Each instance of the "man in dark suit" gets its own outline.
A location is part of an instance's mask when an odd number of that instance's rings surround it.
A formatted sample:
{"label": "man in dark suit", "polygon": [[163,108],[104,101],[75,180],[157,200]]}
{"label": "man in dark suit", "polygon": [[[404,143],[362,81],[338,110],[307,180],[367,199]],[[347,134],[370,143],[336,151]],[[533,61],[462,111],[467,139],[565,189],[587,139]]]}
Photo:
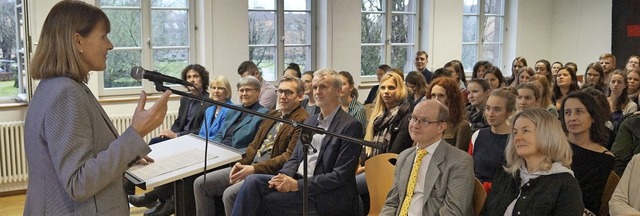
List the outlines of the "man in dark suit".
{"label": "man in dark suit", "polygon": [[432,78],[433,73],[427,69],[428,58],[428,54],[424,50],[420,50],[416,52],[416,56],[414,62],[414,63],[416,67],[416,71],[422,73],[426,80],[427,84],[431,84]]}
{"label": "man in dark suit", "polygon": [[472,160],[467,153],[449,144],[442,139],[444,131],[447,127],[446,122],[449,118],[449,112],[446,106],[435,100],[427,100],[416,105],[409,122],[409,132],[412,139],[417,143],[415,147],[407,149],[400,153],[397,160],[393,183],[380,215],[472,215],[472,196],[474,188],[474,176]]}
{"label": "man in dark suit", "polygon": [[[310,151],[307,156],[308,162],[309,206],[311,212],[316,212],[320,215],[356,215],[359,208],[354,208],[358,203],[355,179],[355,171],[358,161],[358,157],[362,149],[360,145],[322,134],[314,134],[311,144],[319,151]],[[268,215],[301,215],[303,199],[302,194],[303,148],[302,143],[298,142],[292,155],[277,175],[254,174],[248,177],[240,190],[233,209],[232,215],[255,215],[259,212]],[[342,83],[339,78],[337,72],[329,69],[322,69],[314,73],[313,85],[314,95],[317,104],[321,112],[306,119],[305,124],[317,126],[326,130],[348,136],[359,138],[363,137],[361,124],[347,113],[341,109],[338,99],[341,92]]]}

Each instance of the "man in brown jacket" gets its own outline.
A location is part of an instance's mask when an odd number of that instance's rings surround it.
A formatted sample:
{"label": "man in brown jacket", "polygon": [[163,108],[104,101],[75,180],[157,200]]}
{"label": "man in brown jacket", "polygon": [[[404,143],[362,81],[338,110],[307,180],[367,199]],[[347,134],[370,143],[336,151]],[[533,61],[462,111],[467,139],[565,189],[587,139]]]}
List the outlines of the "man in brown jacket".
{"label": "man in brown jacket", "polygon": [[[281,169],[283,165],[289,158],[300,136],[301,130],[295,128],[291,125],[278,122],[268,119],[264,119],[259,128],[255,137],[246,150],[246,155],[232,167],[219,170],[206,174],[206,183],[204,176],[198,177],[194,183],[194,192],[196,203],[197,215],[215,215],[215,196],[222,196],[225,207],[225,211],[230,214],[238,191],[242,185],[244,180],[248,175],[256,173],[263,174],[276,174]],[[271,111],[267,114],[298,122],[303,122],[308,117],[308,113],[300,105],[304,92],[304,85],[300,79],[288,76],[286,76],[279,81],[277,93],[279,109]]]}

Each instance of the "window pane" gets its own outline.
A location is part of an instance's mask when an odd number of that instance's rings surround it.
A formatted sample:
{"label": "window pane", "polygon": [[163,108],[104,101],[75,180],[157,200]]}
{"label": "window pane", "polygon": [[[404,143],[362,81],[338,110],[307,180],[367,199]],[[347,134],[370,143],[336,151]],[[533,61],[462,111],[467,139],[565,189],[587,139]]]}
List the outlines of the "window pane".
{"label": "window pane", "polygon": [[403,73],[407,73],[411,70],[412,66],[412,62],[413,63],[411,59],[413,57],[414,53],[413,46],[392,46],[391,55],[391,65],[389,65],[393,68],[399,68],[401,69],[405,72]]}
{"label": "window pane", "polygon": [[502,42],[502,36],[501,38],[502,30],[502,17],[488,16],[485,17],[484,30],[484,42]]}
{"label": "window pane", "polygon": [[382,14],[372,14],[362,13],[361,28],[361,37],[362,43],[384,43],[384,33],[383,29],[384,23],[384,18]]}
{"label": "window pane", "polygon": [[503,0],[485,0],[485,13],[488,14],[503,14],[503,4],[504,6]]}
{"label": "window pane", "polygon": [[276,29],[275,12],[249,12],[249,45],[261,45],[274,44],[276,43],[275,38]]}
{"label": "window pane", "polygon": [[12,1],[0,1],[0,8],[2,8],[0,15],[0,26],[2,30],[0,32],[0,99],[7,99],[7,101],[13,102],[19,92],[19,78],[17,53],[16,42],[18,39],[22,42],[23,38],[16,38],[16,31],[23,27],[21,23],[18,26],[17,17],[14,13],[15,3]]}
{"label": "window pane", "polygon": [[478,21],[478,17],[476,16],[463,16],[463,42],[477,42]]}
{"label": "window pane", "polygon": [[478,4],[478,0],[464,0],[463,10],[463,14],[464,13],[478,14],[479,10]]}
{"label": "window pane", "polygon": [[384,1],[382,0],[362,0],[362,11],[384,11],[383,4],[384,6]]}
{"label": "window pane", "polygon": [[384,60],[384,46],[361,46],[361,75],[375,75],[376,70],[379,65],[383,64]]}
{"label": "window pane", "polygon": [[104,73],[104,87],[107,88],[126,87],[141,86],[141,82],[131,78],[130,73],[132,67],[141,64],[141,50],[113,50],[109,52],[107,60],[107,67]]}
{"label": "window pane", "polygon": [[466,71],[472,71],[473,67],[477,61],[477,45],[473,44],[471,45],[463,45],[462,48],[462,59],[463,67],[464,67]]}
{"label": "window pane", "polygon": [[285,44],[310,44],[310,34],[309,34],[311,23],[310,13],[306,12],[284,12],[285,19],[284,20],[285,24],[284,28],[285,32]]}
{"label": "window pane", "polygon": [[249,9],[258,9],[275,10],[275,0],[249,0],[249,1],[248,5]]}
{"label": "window pane", "polygon": [[284,0],[284,9],[287,10],[310,10],[311,8],[311,4],[310,0]]}
{"label": "window pane", "polygon": [[488,61],[494,65],[499,65],[500,63],[501,47],[501,45],[484,45],[483,48],[483,60],[487,60]]}
{"label": "window pane", "polygon": [[188,6],[188,1],[186,0],[152,0],[151,3],[151,7],[162,7],[181,8],[187,8]]}
{"label": "window pane", "polygon": [[392,11],[409,12],[415,12],[415,0],[392,0]]}
{"label": "window pane", "polygon": [[188,37],[189,39],[188,28],[188,16],[186,10],[151,10],[152,39],[152,44],[154,47],[161,46],[188,46],[189,44]]}
{"label": "window pane", "polygon": [[414,41],[413,35],[414,19],[414,15],[392,15],[392,26],[391,43],[413,43]]}
{"label": "window pane", "polygon": [[256,64],[262,73],[263,78],[268,81],[275,81],[277,76],[276,67],[277,58],[276,47],[249,47],[250,60]]}
{"label": "window pane", "polygon": [[140,6],[140,0],[100,0],[99,2],[100,6]]}
{"label": "window pane", "polygon": [[284,69],[290,63],[294,63],[299,64],[301,72],[302,71],[304,71],[307,67],[308,69],[307,65],[310,61],[311,57],[310,55],[311,51],[310,47],[306,46],[302,47],[285,47],[284,50],[284,54],[285,58],[284,62],[285,64]]}
{"label": "window pane", "polygon": [[157,71],[170,76],[177,77],[181,77],[181,72],[189,63],[189,56],[188,49],[161,49],[159,50],[153,50],[153,70]]}
{"label": "window pane", "polygon": [[140,10],[122,10],[104,9],[104,11],[109,18],[111,23],[111,31],[108,36],[111,41],[115,47],[141,47],[141,23]]}

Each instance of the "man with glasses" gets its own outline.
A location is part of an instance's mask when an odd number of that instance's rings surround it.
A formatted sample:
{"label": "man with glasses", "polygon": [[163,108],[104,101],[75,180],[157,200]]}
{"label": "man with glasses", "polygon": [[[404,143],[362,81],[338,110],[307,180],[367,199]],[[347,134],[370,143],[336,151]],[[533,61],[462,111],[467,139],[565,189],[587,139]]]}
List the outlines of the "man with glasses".
{"label": "man with glasses", "polygon": [[[230,215],[237,194],[245,179],[248,175],[256,173],[261,174],[275,174],[289,158],[297,142],[301,132],[301,128],[296,128],[289,124],[279,122],[269,119],[265,119],[260,126],[256,135],[257,135],[249,145],[246,151],[246,155],[232,167],[219,170],[206,174],[206,183],[204,176],[198,177],[194,183],[194,192],[196,204],[197,215],[215,215],[216,211],[215,204],[215,196],[222,196],[225,212]],[[300,101],[304,94],[304,85],[300,79],[290,76],[286,76],[279,81],[278,88],[279,110],[270,111],[267,115],[276,116],[285,119],[297,122],[302,122],[307,119],[308,113],[300,105]]]}
{"label": "man with glasses", "polygon": [[238,73],[241,77],[252,76],[258,79],[260,83],[260,88],[259,101],[262,106],[269,110],[275,109],[276,99],[277,101],[276,88],[261,77],[261,73],[255,63],[251,61],[243,61],[239,66],[237,70]]}
{"label": "man with glasses", "polygon": [[[311,214],[324,215],[358,215],[358,199],[355,178],[355,173],[359,155],[362,149],[360,145],[343,140],[336,137],[322,134],[314,134],[311,143],[312,147],[307,154],[308,164],[309,207]],[[303,150],[303,144],[298,142],[290,158],[279,171],[277,175],[257,174],[248,176],[241,188],[233,208],[232,215],[255,215],[259,213],[263,215],[302,215],[303,196],[302,198]],[[335,133],[357,138],[363,138],[362,126],[357,120],[341,109],[339,100],[342,84],[337,72],[329,69],[323,69],[315,72],[312,83],[313,93],[317,105],[320,109],[320,113],[309,117],[304,123],[312,126],[316,126]]]}
{"label": "man with glasses", "polygon": [[393,184],[381,213],[383,215],[472,215],[472,196],[474,188],[474,176],[472,158],[466,153],[444,141],[443,134],[447,126],[447,121],[449,117],[449,112],[446,106],[435,100],[427,100],[417,104],[411,116],[409,124],[409,132],[412,139],[416,142],[416,146],[405,150],[398,155]]}

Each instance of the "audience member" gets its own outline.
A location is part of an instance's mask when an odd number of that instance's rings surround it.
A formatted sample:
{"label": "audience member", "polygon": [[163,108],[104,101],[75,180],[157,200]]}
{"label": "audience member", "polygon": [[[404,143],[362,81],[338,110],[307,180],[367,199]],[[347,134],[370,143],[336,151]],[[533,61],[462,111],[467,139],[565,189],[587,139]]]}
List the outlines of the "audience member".
{"label": "audience member", "polygon": [[242,77],[248,76],[252,76],[256,78],[260,82],[259,95],[259,99],[260,105],[268,110],[274,109],[276,103],[277,97],[276,92],[276,88],[268,82],[262,78],[261,73],[255,63],[251,61],[243,61],[239,66],[237,70],[238,74]]}
{"label": "audience member", "polygon": [[[535,85],[536,85],[538,89],[539,89],[541,94],[540,105],[539,107],[545,109],[550,112],[553,116],[559,117],[557,109],[555,105],[553,104],[552,99],[552,89],[549,80],[545,79],[547,78],[538,74],[531,77],[530,82]],[[551,79],[554,80],[556,79]]]}
{"label": "audience member", "polygon": [[605,84],[604,79],[604,70],[601,65],[597,62],[593,62],[588,65],[584,75],[584,81],[585,85],[590,85],[594,88],[603,92],[607,92],[607,84]]}
{"label": "audience member", "polygon": [[474,189],[473,164],[471,157],[464,152],[452,146],[443,139],[443,133],[448,128],[447,123],[451,116],[445,105],[435,100],[428,100],[418,104],[413,112],[409,125],[409,132],[412,139],[417,143],[416,147],[412,147],[401,152],[397,159],[393,182],[380,215],[472,215],[472,194]]}
{"label": "audience member", "polygon": [[635,155],[640,154],[640,127],[637,126],[640,125],[640,116],[634,115],[624,120],[620,126],[617,132],[614,143],[611,147],[611,151],[615,156],[614,170],[620,177],[623,173],[625,168],[631,159]]}
{"label": "audience member", "polygon": [[[220,124],[216,125],[214,123],[216,118],[222,118],[220,122],[224,122],[224,118],[228,108],[215,105],[213,105],[205,110],[205,115],[204,120],[201,125],[199,135],[200,137],[212,140],[214,138],[221,126]],[[232,105],[231,99],[232,93],[230,85],[227,79],[223,76],[219,76],[210,81],[209,90],[211,91],[210,96],[211,99],[219,102],[228,104]]]}
{"label": "audience member", "polygon": [[[355,179],[355,173],[358,162],[358,157],[362,149],[360,145],[331,136],[323,134],[314,134],[311,143],[316,151],[309,152],[308,158],[309,209],[311,214],[326,215],[358,215],[358,208],[356,208],[358,201]],[[302,215],[303,158],[303,148],[302,143],[298,142],[291,156],[277,175],[255,174],[248,176],[242,186],[234,204],[232,215],[255,215],[259,212],[266,215]],[[329,69],[322,69],[314,73],[313,86],[317,104],[321,110],[320,114],[311,116],[305,120],[305,124],[314,125],[332,132],[360,139],[363,137],[361,124],[354,118],[340,108],[339,98],[342,87],[342,83],[337,72]]]}
{"label": "audience member", "polygon": [[[374,103],[377,96],[377,92],[379,87],[379,85],[376,85],[372,87],[364,103],[365,104],[370,104]],[[376,70],[376,74],[378,82],[379,83],[381,83],[381,79],[382,77],[386,72],[387,71],[391,69],[391,68],[389,65],[383,64],[379,66],[378,66]]]}
{"label": "audience member", "polygon": [[448,71],[453,71],[452,76],[454,79],[459,81],[459,86],[462,91],[466,90],[467,83],[462,62],[458,60],[453,60],[449,62],[447,62],[444,66],[444,68],[450,70]]}
{"label": "audience member", "polygon": [[405,80],[406,86],[408,90],[408,95],[407,100],[411,105],[411,109],[413,109],[417,103],[424,100],[427,93],[427,84],[424,77],[421,73],[415,71],[411,71],[407,76]]}
{"label": "audience member", "polygon": [[444,140],[453,145],[466,152],[468,148],[471,137],[471,131],[469,123],[465,118],[464,109],[464,105],[462,101],[462,95],[456,81],[454,79],[447,77],[441,77],[433,81],[429,90],[428,99],[433,99],[439,101],[447,107],[451,115],[447,123],[448,128],[444,132]]}
{"label": "audience member", "polygon": [[616,57],[610,53],[603,53],[599,58],[599,62],[603,68],[604,72],[604,80],[605,84],[610,82],[610,78],[614,69],[616,68]]}
{"label": "audience member", "polygon": [[354,85],[354,81],[352,76],[349,72],[345,71],[339,71],[339,77],[342,82],[342,89],[340,99],[341,108],[355,118],[362,124],[362,128],[367,125],[366,112],[364,106],[357,100],[358,96],[358,92]]}
{"label": "audience member", "polygon": [[[511,72],[511,79],[508,79],[510,80],[506,82],[507,85],[511,85],[518,77],[520,72],[521,72],[521,69],[527,66],[528,66],[526,59],[523,57],[517,57],[512,61]],[[512,86],[515,87],[515,85]]]}
{"label": "audience member", "polygon": [[628,86],[628,82],[627,77],[624,71],[620,70],[615,70],[617,71],[612,72],[610,79],[608,91],[608,95],[607,99],[610,105],[614,127],[619,125],[622,121],[625,115],[636,112],[637,110],[637,104],[629,100],[627,90]]}
{"label": "audience member", "polygon": [[315,100],[313,94],[312,84],[313,76],[314,71],[307,71],[303,73],[301,80],[303,81],[304,85],[304,93],[306,97],[302,100],[301,105],[307,112],[310,115],[314,115],[318,113],[319,113],[320,109],[316,105]]}
{"label": "audience member", "polygon": [[522,83],[515,88],[517,92],[516,106],[518,111],[519,112],[525,109],[540,107],[541,96],[540,91],[536,85],[532,83]]}
{"label": "audience member", "polygon": [[628,60],[625,69],[626,67],[626,72],[629,72],[638,68],[640,68],[640,57],[635,55],[631,55]]}
{"label": "audience member", "polygon": [[427,84],[431,83],[433,73],[427,69],[428,58],[428,54],[424,50],[420,50],[416,52],[416,55],[414,63],[416,67],[416,71],[422,74]]}
{"label": "audience member", "polygon": [[577,77],[574,69],[570,67],[564,67],[560,69],[557,74],[556,82],[553,88],[553,100],[555,104],[557,110],[561,110],[561,104],[565,96],[575,91],[578,91],[579,89],[577,82]]}
{"label": "audience member", "polygon": [[533,68],[529,67],[530,66],[525,66],[518,71],[518,76],[513,79],[515,79],[511,84],[510,86],[514,88],[518,86],[519,84],[528,82],[531,77],[536,74],[536,73]]}
{"label": "audience member", "polygon": [[624,171],[609,202],[609,212],[611,216],[640,215],[640,185],[636,182],[640,177],[640,155],[635,155]]}
{"label": "audience member", "polygon": [[470,81],[467,88],[469,92],[468,98],[469,104],[465,109],[467,115],[467,119],[470,123],[471,133],[473,133],[479,129],[489,127],[485,118],[484,115],[485,106],[487,99],[491,93],[490,85],[488,81],[479,78],[475,78]]}
{"label": "audience member", "polygon": [[559,121],[545,110],[538,108],[524,110],[516,114],[511,127],[512,131],[505,151],[506,165],[503,172],[499,172],[494,176],[492,186],[480,215],[582,215],[584,208],[579,182],[574,178],[573,173],[570,169],[572,154],[571,149]]}
{"label": "audience member", "polygon": [[550,62],[544,59],[540,59],[542,60],[538,60],[534,66],[534,67],[536,74],[540,74],[546,77],[549,82],[552,82],[553,80],[552,76],[553,76],[551,69],[551,65]]}
{"label": "audience member", "polygon": [[635,103],[637,104],[639,103],[640,83],[640,68],[627,72],[628,87],[627,91],[629,99]]}
{"label": "audience member", "polygon": [[503,75],[499,68],[494,66],[485,71],[483,78],[489,81],[492,90],[495,89],[499,88],[505,85],[505,80]]}
{"label": "audience member", "polygon": [[492,64],[487,61],[477,61],[473,68],[472,75],[472,79],[480,78],[481,80],[484,76],[484,72],[492,68],[493,66]]}
{"label": "audience member", "polygon": [[608,177],[612,170],[614,163],[614,157],[612,153],[608,151],[606,147],[608,140],[608,131],[605,125],[605,117],[601,115],[600,107],[591,105],[596,104],[596,100],[588,94],[580,91],[569,94],[563,103],[563,114],[561,117],[564,131],[567,132],[567,137],[573,151],[573,155],[571,167],[577,180],[580,184],[582,195],[582,200],[586,209],[595,214],[599,214],[600,210],[601,199]]}
{"label": "audience member", "polygon": [[[552,65],[551,69],[552,77],[554,80],[557,75],[558,70],[563,67],[563,63],[559,62],[554,62]],[[551,82],[549,83],[555,83],[551,80],[550,80]]]}
{"label": "audience member", "polygon": [[[194,190],[196,209],[198,215],[215,215],[216,210],[214,197],[221,196],[224,204],[224,209],[227,214],[231,214],[233,208],[233,204],[241,186],[248,175],[255,174],[275,174],[290,157],[301,133],[301,128],[296,128],[292,125],[279,122],[269,119],[264,119],[260,125],[255,137],[246,150],[246,155],[238,162],[231,167],[217,170],[197,178],[194,183]],[[309,114],[300,106],[300,100],[304,94],[303,84],[301,80],[295,77],[286,75],[278,82],[278,105],[279,109],[270,111],[268,115],[282,118],[290,121],[301,122],[305,121]]]}
{"label": "audience member", "polygon": [[289,64],[285,70],[284,72],[283,70],[283,76],[287,76],[287,75],[301,79],[301,72],[300,67],[298,64],[291,62],[293,63],[289,63]]}

